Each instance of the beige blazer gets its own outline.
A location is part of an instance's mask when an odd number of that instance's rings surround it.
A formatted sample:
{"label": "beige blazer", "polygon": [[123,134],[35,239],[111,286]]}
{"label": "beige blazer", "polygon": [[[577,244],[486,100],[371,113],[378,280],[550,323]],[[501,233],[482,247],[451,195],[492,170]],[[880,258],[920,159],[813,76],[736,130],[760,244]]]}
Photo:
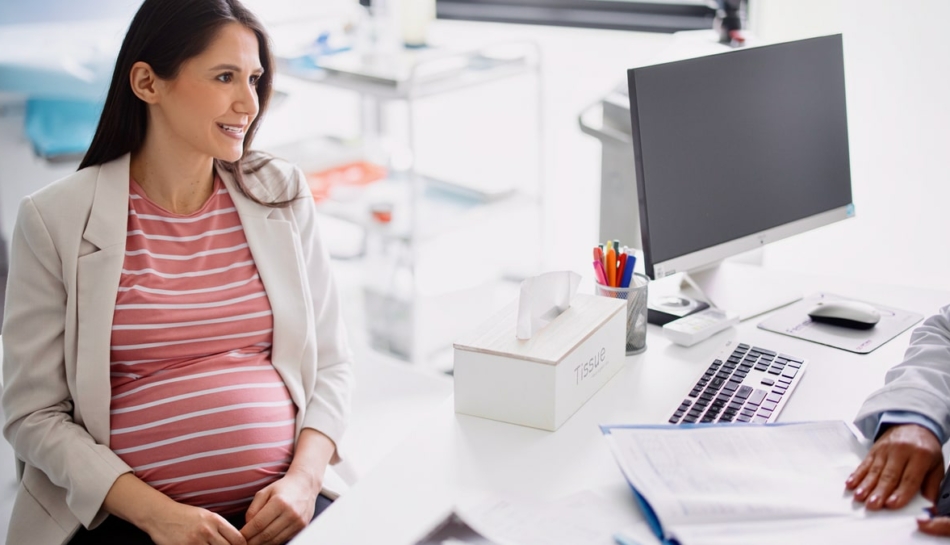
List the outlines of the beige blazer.
{"label": "beige blazer", "polygon": [[[108,163],[79,171],[25,198],[21,203],[12,242],[3,331],[3,409],[7,417],[3,433],[24,465],[6,543],[47,545],[66,543],[80,526],[95,527],[108,515],[100,508],[115,479],[132,469],[110,450],[110,347],[113,312],[125,253],[129,188],[129,155]],[[246,186],[263,201],[289,197],[295,181],[302,197],[286,208],[263,207],[244,196],[227,173],[219,173],[234,202],[274,313],[272,360],[297,407],[296,433],[306,426],[323,432],[339,446],[347,420],[352,382],[351,355],[326,252],[317,229],[314,204],[300,170],[277,159],[258,172],[246,176]]]}

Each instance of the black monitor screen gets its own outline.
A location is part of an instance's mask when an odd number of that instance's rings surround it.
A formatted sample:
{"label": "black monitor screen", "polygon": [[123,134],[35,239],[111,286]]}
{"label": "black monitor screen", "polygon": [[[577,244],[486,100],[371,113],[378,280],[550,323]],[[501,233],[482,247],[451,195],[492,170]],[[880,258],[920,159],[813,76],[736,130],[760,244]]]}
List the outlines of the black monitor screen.
{"label": "black monitor screen", "polygon": [[842,46],[841,35],[836,35],[756,48],[629,70],[628,75],[642,234],[648,272],[657,263],[847,205],[852,203]]}

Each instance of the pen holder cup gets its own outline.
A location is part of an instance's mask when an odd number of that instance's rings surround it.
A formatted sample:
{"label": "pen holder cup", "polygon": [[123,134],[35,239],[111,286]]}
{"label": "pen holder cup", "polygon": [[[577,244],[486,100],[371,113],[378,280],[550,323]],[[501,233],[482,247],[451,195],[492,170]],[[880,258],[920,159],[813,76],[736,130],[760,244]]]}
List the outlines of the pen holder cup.
{"label": "pen holder cup", "polygon": [[595,282],[595,293],[600,296],[622,299],[626,300],[626,355],[632,355],[642,353],[646,348],[647,318],[647,305],[649,278],[642,274],[634,273],[631,278],[630,286],[626,288],[605,286]]}

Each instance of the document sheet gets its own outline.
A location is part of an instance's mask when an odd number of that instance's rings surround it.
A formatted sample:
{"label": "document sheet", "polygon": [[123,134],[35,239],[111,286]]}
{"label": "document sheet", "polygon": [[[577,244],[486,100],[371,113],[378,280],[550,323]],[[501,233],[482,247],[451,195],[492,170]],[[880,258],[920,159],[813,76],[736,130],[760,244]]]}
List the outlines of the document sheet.
{"label": "document sheet", "polygon": [[[693,544],[698,536],[708,536],[710,544],[716,542],[712,528],[718,528],[733,541],[743,532],[756,533],[756,522],[766,522],[772,530],[785,523],[797,528],[805,518],[812,525],[826,525],[830,529],[848,520],[865,518],[864,506],[853,502],[851,493],[845,491],[844,481],[860,462],[867,450],[843,421],[758,426],[644,427],[603,427],[605,436],[626,478],[654,511],[665,536],[692,536],[682,541]],[[904,537],[914,530],[913,517],[927,502],[920,497],[902,513],[904,522],[877,521],[890,528],[908,524]]]}

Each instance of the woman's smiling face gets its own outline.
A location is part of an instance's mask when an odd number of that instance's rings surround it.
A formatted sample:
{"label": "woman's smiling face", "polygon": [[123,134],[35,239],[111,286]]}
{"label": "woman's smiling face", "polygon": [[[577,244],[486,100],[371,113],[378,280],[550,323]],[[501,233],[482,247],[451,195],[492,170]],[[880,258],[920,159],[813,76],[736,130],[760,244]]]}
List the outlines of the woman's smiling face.
{"label": "woman's smiling face", "polygon": [[161,97],[156,114],[160,115],[169,135],[173,137],[192,151],[228,162],[234,162],[242,157],[245,134],[260,110],[256,85],[263,71],[260,60],[258,39],[254,32],[237,23],[230,23],[221,29],[205,51],[183,63],[177,76],[170,80],[159,80]]}

